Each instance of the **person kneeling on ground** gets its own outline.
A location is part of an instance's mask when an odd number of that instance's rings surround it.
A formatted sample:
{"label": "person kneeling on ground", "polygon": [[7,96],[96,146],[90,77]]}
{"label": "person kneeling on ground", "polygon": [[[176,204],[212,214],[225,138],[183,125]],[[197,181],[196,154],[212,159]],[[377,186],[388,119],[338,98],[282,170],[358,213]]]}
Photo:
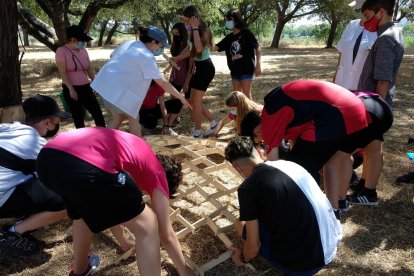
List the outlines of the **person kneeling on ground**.
{"label": "person kneeling on ground", "polygon": [[51,137],[57,133],[60,121],[71,117],[70,114],[60,110],[55,100],[47,96],[37,95],[27,99],[23,103],[23,108],[26,116],[24,122],[15,122],[11,124],[0,124],[0,218],[22,218],[11,226],[4,226],[5,230],[0,232],[0,251],[12,255],[25,256],[37,253],[41,248],[42,243],[25,233],[64,219],[67,215],[63,201],[59,196],[44,186],[37,177],[35,171],[35,164],[38,154],[46,141],[45,137]]}
{"label": "person kneeling on ground", "polygon": [[[162,166],[148,144],[137,136],[124,132],[107,128],[96,127],[73,130],[59,135],[48,143],[39,154],[38,163],[38,171],[40,179],[51,189],[62,196],[68,211],[69,217],[73,219],[74,262],[71,275],[84,275],[95,270],[100,262],[100,257],[88,255],[92,240],[92,232],[96,233],[111,227],[112,233],[116,234],[115,228],[119,228],[119,224],[126,226],[135,236],[135,246],[137,254],[137,261],[140,275],[160,275],[160,233],[162,242],[181,275],[190,274],[191,270],[187,267],[177,239],[172,229],[169,221],[168,204],[169,191],[166,175]],[[154,212],[143,202],[141,189],[149,193],[152,199]]]}
{"label": "person kneeling on ground", "polygon": [[168,135],[177,136],[178,134],[173,130],[171,128],[172,125],[182,108],[182,104],[180,100],[175,98],[165,101],[164,96],[165,92],[163,88],[158,85],[155,81],[152,81],[149,89],[145,97],[143,102],[139,113],[140,121],[144,134],[150,134],[152,129],[156,128],[158,124],[158,120],[162,118],[164,123],[162,131],[162,135]]}
{"label": "person kneeling on ground", "polygon": [[296,275],[312,275],[331,262],[335,256],[342,233],[340,222],[336,218],[330,203],[310,174],[303,168],[295,163],[283,160],[263,162],[249,137],[239,136],[230,141],[225,150],[225,157],[242,176],[246,178],[238,189],[238,194],[240,209],[240,221],[235,222],[236,232],[244,239],[244,245],[242,250],[234,246],[230,248],[235,251],[232,258],[237,265],[242,265],[259,254],[267,260],[277,269],[287,274],[292,273]]}

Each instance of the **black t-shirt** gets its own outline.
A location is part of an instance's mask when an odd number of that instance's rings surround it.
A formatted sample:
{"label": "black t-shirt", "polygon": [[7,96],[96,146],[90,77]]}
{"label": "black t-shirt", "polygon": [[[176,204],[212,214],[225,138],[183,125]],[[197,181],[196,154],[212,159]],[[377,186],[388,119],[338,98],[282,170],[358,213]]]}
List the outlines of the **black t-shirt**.
{"label": "black t-shirt", "polygon": [[324,253],[321,241],[320,233],[317,219],[312,205],[306,196],[298,186],[287,174],[275,167],[264,164],[260,164],[254,170],[252,174],[241,185],[238,190],[239,201],[240,205],[240,221],[249,221],[258,219],[259,223],[268,229],[271,234],[271,251],[275,260],[288,269],[295,271],[307,270],[325,265],[324,258]]}
{"label": "black t-shirt", "polygon": [[245,28],[236,34],[231,33],[226,36],[223,40],[216,44],[219,50],[217,51],[225,51],[227,58],[227,63],[232,75],[236,75],[253,74],[255,66],[255,51],[259,46],[258,42],[253,33],[249,29]]}

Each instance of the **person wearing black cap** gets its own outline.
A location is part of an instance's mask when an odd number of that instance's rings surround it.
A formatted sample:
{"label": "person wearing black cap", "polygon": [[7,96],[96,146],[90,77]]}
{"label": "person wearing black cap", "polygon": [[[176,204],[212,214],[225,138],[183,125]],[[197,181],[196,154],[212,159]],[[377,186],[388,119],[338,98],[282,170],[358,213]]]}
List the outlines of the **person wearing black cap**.
{"label": "person wearing black cap", "polygon": [[35,254],[41,249],[41,243],[34,238],[24,233],[28,231],[34,230],[63,219],[67,216],[62,199],[56,194],[39,182],[35,170],[35,163],[40,150],[46,143],[45,137],[52,137],[58,132],[60,121],[72,117],[69,113],[61,111],[55,100],[47,96],[37,95],[27,99],[23,103],[23,108],[26,116],[24,122],[15,122],[11,124],[0,124],[0,218],[24,218],[0,232],[0,252],[20,256]]}
{"label": "person wearing black cap", "polygon": [[[152,81],[153,80],[167,92],[179,99],[183,105],[183,108],[189,108],[190,106],[182,94],[181,94],[164,78],[159,70],[155,57],[162,54],[164,47],[169,47],[165,32],[154,26],[150,26],[147,28],[140,28],[140,41],[127,41],[122,44],[112,53],[111,58],[100,70],[95,79],[90,86],[105,99],[105,104],[111,113],[112,117],[112,121],[109,125],[110,128],[118,129],[122,122],[127,118],[129,122],[129,132],[137,136],[141,136],[141,127],[139,121],[139,111]],[[167,130],[170,126],[165,124],[163,129]]]}
{"label": "person wearing black cap", "polygon": [[87,35],[81,27],[77,25],[73,25],[66,29],[67,38],[67,42],[64,46],[60,47],[56,50],[55,58],[59,73],[62,79],[63,96],[72,114],[74,122],[76,128],[80,128],[85,127],[84,118],[84,107],[88,110],[94,120],[96,126],[100,126],[105,127],[105,121],[99,104],[93,91],[90,86],[89,77],[92,81],[95,77],[95,72],[90,63],[89,55],[85,47],[86,42],[91,41],[91,37]]}

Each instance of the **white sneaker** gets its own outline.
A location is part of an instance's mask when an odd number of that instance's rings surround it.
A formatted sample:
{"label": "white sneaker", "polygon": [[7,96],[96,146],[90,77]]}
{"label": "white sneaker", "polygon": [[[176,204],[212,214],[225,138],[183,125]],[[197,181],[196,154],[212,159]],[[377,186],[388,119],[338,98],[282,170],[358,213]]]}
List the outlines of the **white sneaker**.
{"label": "white sneaker", "polygon": [[218,125],[218,121],[215,119],[210,122],[210,126],[209,130],[206,131],[205,136],[209,136],[213,133],[214,133],[215,130]]}
{"label": "white sneaker", "polygon": [[169,135],[172,136],[178,136],[179,134],[172,129],[170,127],[168,130]]}
{"label": "white sneaker", "polygon": [[197,138],[201,138],[202,136],[202,131],[200,130],[192,130],[190,136],[190,137]]}

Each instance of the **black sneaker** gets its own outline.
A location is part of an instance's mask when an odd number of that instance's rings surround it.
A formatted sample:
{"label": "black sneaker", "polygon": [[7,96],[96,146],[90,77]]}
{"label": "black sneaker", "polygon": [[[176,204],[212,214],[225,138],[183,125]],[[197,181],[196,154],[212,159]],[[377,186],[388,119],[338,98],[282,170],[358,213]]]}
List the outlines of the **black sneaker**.
{"label": "black sneaker", "polygon": [[365,179],[361,179],[363,178],[359,179],[358,180],[357,182],[354,178],[355,181],[351,181],[353,180],[351,179],[350,187],[349,187],[351,191],[355,192],[359,192],[363,190],[365,183]]}
{"label": "black sneaker", "polygon": [[27,234],[22,235],[17,233],[5,231],[0,231],[0,252],[8,254],[14,256],[27,256],[35,254],[39,252],[42,248],[44,243]]}
{"label": "black sneaker", "polygon": [[412,173],[408,173],[397,178],[396,181],[398,183],[409,183],[414,184],[414,172],[410,172]]}
{"label": "black sneaker", "polygon": [[349,210],[349,204],[347,199],[339,199],[338,202],[338,209],[342,212],[348,212]]}
{"label": "black sneaker", "polygon": [[361,190],[363,191],[355,192],[349,196],[349,203],[355,205],[375,206],[379,205],[378,204],[377,194],[375,190],[371,191],[366,189]]}

